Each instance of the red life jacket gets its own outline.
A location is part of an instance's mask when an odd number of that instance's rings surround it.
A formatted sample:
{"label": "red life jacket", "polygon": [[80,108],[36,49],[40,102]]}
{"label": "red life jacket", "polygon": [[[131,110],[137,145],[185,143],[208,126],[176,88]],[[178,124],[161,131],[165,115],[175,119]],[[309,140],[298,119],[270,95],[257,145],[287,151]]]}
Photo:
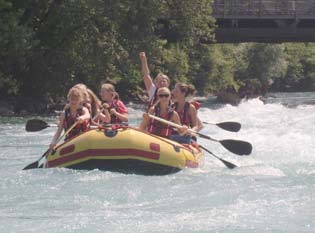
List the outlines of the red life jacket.
{"label": "red life jacket", "polygon": [[[149,125],[148,127],[148,131],[153,134],[163,137],[168,137],[172,135],[173,133],[173,128],[170,126],[153,119],[150,119]],[[174,113],[174,111],[175,110],[171,109],[167,112],[166,116],[162,116],[160,113],[160,109],[159,106],[156,106],[154,115],[164,119],[170,121],[170,120]]]}
{"label": "red life jacket", "polygon": [[[117,115],[112,114],[111,115],[111,124],[119,124],[123,122],[116,116]],[[115,109],[117,113],[118,112],[119,113],[117,105],[117,100],[113,100],[111,103],[110,107],[109,108],[109,112],[110,110],[111,109]]]}
{"label": "red life jacket", "polygon": [[177,111],[178,104],[176,102],[175,105],[175,109],[177,112],[179,116],[181,124],[184,125],[191,127],[192,127],[192,120],[189,114],[189,110],[190,104],[189,102],[185,102],[184,108],[180,111],[181,112]]}
{"label": "red life jacket", "polygon": [[196,108],[197,111],[200,107],[201,105],[201,103],[197,101],[193,101],[189,103],[195,106],[194,107]]}
{"label": "red life jacket", "polygon": [[[65,113],[64,128],[65,131],[69,129],[76,121],[77,117],[83,115],[83,111],[82,107],[78,108],[75,116],[72,116],[70,109],[70,107],[69,107],[65,109]],[[85,121],[84,123],[78,124],[66,135],[65,140],[68,140],[73,137],[77,135],[82,132],[86,131],[88,129],[89,125],[89,121]]]}

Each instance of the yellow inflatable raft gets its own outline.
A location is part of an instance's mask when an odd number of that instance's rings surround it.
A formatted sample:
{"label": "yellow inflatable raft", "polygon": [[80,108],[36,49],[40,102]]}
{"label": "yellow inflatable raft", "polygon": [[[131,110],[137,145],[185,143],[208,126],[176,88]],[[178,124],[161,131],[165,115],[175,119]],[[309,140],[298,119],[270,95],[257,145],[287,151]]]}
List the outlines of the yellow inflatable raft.
{"label": "yellow inflatable raft", "polygon": [[147,175],[163,175],[177,172],[186,167],[196,168],[201,165],[203,154],[197,145],[182,145],[170,140],[153,135],[128,126],[117,126],[117,128],[112,128],[92,129],[79,135],[68,141],[58,146],[55,151],[46,155],[46,161],[40,166],[47,167],[63,167],[75,169],[85,169],[87,170],[96,169],[126,173],[131,173]]}

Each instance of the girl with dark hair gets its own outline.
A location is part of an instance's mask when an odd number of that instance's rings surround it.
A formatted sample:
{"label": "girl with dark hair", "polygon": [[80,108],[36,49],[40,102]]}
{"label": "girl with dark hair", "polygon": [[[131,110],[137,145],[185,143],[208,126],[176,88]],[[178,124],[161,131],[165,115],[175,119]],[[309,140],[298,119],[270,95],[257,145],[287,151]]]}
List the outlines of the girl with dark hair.
{"label": "girl with dark hair", "polygon": [[[173,105],[174,109],[179,115],[181,124],[186,126],[190,128],[195,131],[199,131],[201,128],[200,129],[200,124],[197,115],[197,111],[195,107],[192,103],[188,102],[187,98],[194,95],[195,93],[195,88],[193,85],[189,84],[181,83],[177,83],[172,91],[172,99],[174,103]],[[189,144],[191,140],[191,135],[188,134],[184,135],[175,134],[171,138],[182,143]]]}
{"label": "girl with dark hair", "polygon": [[128,122],[128,111],[124,103],[119,99],[119,95],[116,91],[114,86],[110,83],[106,83],[101,86],[101,90],[100,94],[102,98],[102,99],[105,103],[103,105],[104,111],[100,114],[100,118],[102,122],[107,123],[118,124],[116,123]]}

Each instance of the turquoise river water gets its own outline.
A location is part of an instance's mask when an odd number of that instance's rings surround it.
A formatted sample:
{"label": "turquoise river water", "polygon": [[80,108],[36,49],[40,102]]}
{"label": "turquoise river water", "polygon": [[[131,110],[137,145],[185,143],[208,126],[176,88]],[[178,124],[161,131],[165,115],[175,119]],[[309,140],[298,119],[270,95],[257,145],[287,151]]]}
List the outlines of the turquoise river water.
{"label": "turquoise river water", "polygon": [[[187,169],[175,174],[164,176],[150,176],[130,175],[99,171],[79,171],[58,168],[50,169],[37,169],[22,171],[23,167],[39,158],[47,147],[56,129],[52,127],[33,133],[26,133],[24,127],[28,118],[0,118],[0,233],[33,232],[57,233],[132,232],[193,232],[262,233],[266,232],[279,233],[308,233],[315,232],[315,106],[312,102],[315,98],[315,94],[309,94],[268,97],[265,103],[257,99],[242,103],[237,107],[227,105],[214,108],[210,103],[199,110],[201,120],[211,122],[238,121],[243,125],[239,133],[228,132],[214,126],[207,125],[201,132],[218,139],[236,139],[250,141],[254,147],[251,156],[237,156],[224,149],[220,144],[202,139],[198,141],[218,156],[239,165],[237,169],[229,170],[219,161],[210,155],[206,154],[203,168]],[[143,111],[130,107],[130,117],[133,125],[138,124]],[[43,118],[51,123],[55,122],[55,118]],[[286,104],[279,104],[283,99],[287,100]],[[303,97],[307,102],[300,101]]]}

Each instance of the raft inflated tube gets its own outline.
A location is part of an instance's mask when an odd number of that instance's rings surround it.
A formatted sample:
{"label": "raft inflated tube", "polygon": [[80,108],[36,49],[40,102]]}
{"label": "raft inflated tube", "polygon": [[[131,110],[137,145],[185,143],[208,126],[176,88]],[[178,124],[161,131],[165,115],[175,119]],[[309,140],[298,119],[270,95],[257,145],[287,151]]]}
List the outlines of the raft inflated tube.
{"label": "raft inflated tube", "polygon": [[45,167],[62,167],[76,169],[83,169],[87,170],[98,169],[108,171],[113,171],[125,173],[131,173],[149,175],[162,175],[174,173],[179,171],[186,167],[190,167],[194,168],[200,166],[200,160],[203,156],[202,151],[197,146],[187,145],[182,145],[173,141],[153,135],[131,127],[123,126],[116,129],[114,127],[108,128],[92,129],[79,135],[57,147],[54,154],[47,154]]}

